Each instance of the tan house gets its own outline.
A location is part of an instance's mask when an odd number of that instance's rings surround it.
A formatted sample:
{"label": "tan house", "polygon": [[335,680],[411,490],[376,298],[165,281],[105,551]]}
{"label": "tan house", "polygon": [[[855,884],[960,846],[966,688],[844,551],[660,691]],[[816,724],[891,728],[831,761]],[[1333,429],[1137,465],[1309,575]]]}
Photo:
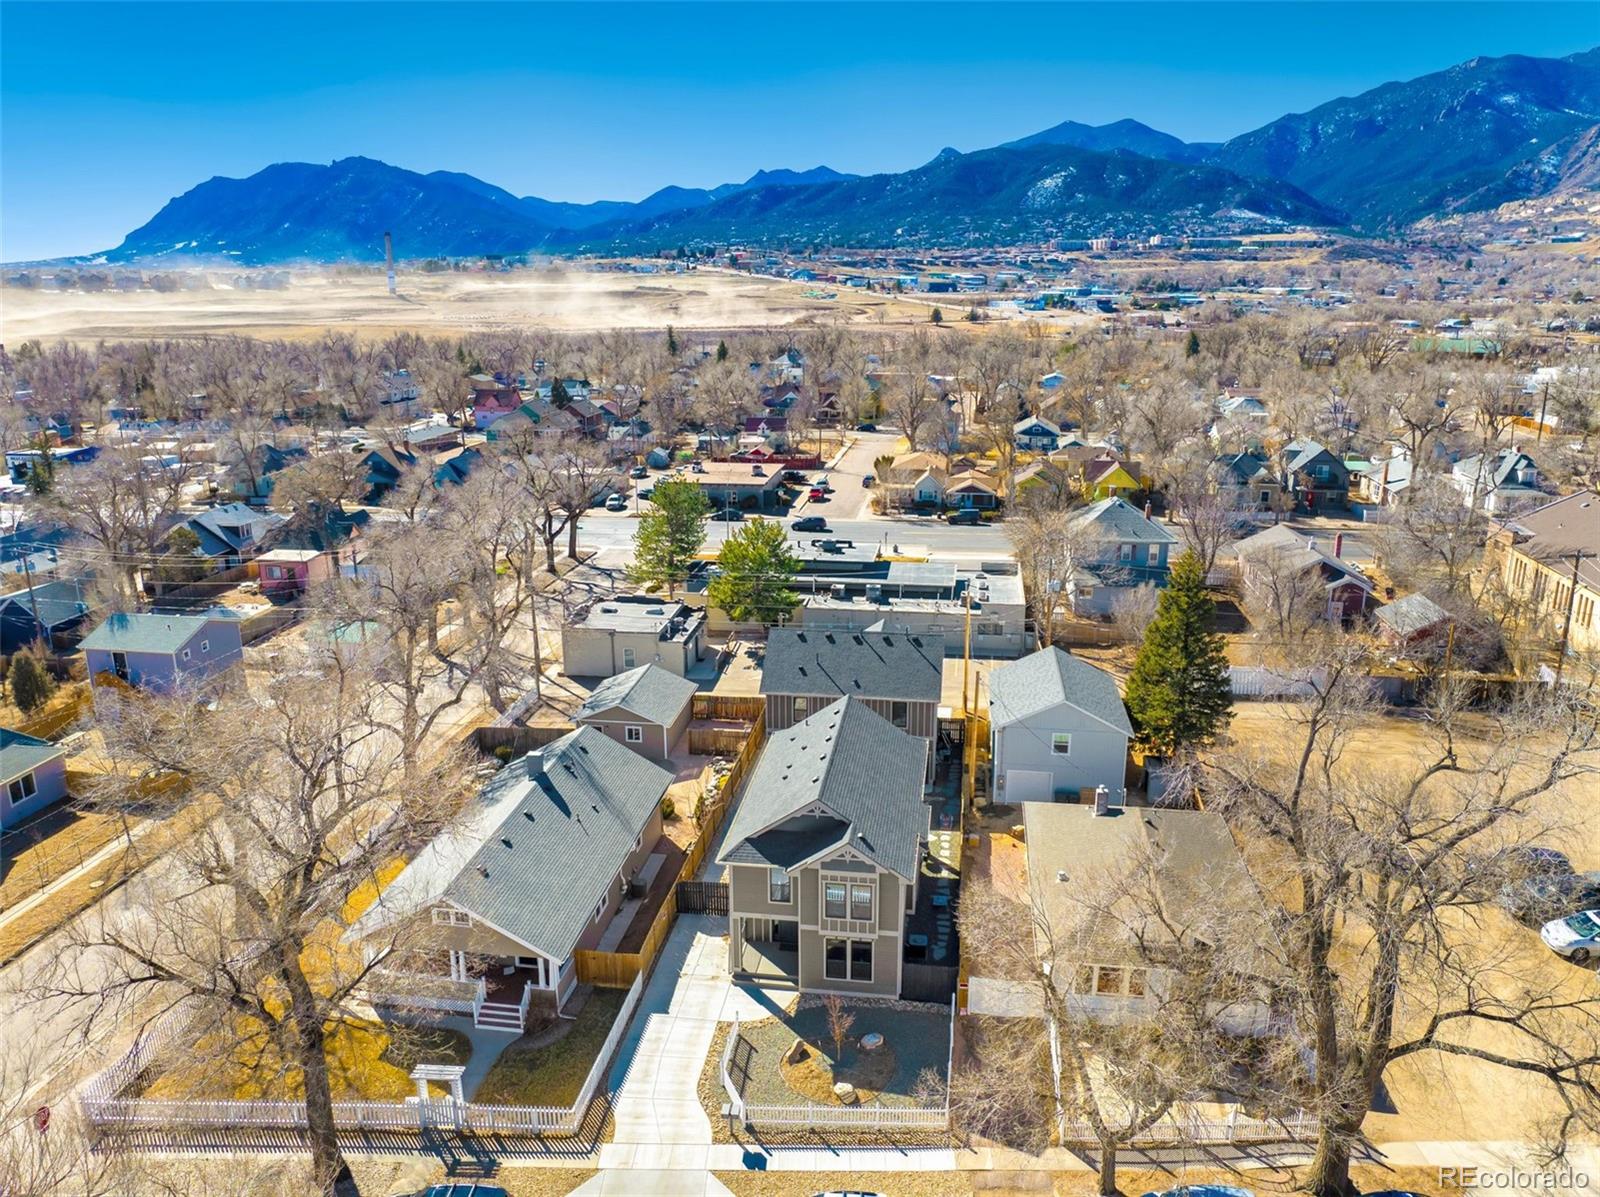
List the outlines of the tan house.
{"label": "tan house", "polygon": [[675,599],[646,595],[619,595],[602,598],[576,613],[562,628],[563,672],[570,677],[610,677],[652,663],[680,677],[688,675],[703,659],[706,614]]}
{"label": "tan house", "polygon": [[1506,590],[1524,603],[1528,622],[1553,639],[1559,639],[1570,618],[1568,642],[1572,652],[1585,653],[1600,651],[1600,511],[1600,493],[1583,491],[1557,500],[1507,521],[1493,533],[1488,544],[1498,563]]}
{"label": "tan house", "polygon": [[908,916],[916,909],[931,808],[922,801],[927,743],[892,726],[859,698],[842,698],[768,739],[733,818],[718,860],[728,868],[730,968],[735,978],[765,985],[792,985],[803,991],[896,997],[901,993]]}
{"label": "tan house", "polygon": [[674,775],[591,727],[583,727],[507,765],[476,795],[459,825],[426,845],[345,935],[361,946],[375,966],[365,996],[376,1005],[471,1016],[478,1027],[520,1034],[534,1004],[561,1009],[577,984],[574,955],[581,950],[611,950],[626,932],[644,891],[669,857],[662,840],[661,801]]}

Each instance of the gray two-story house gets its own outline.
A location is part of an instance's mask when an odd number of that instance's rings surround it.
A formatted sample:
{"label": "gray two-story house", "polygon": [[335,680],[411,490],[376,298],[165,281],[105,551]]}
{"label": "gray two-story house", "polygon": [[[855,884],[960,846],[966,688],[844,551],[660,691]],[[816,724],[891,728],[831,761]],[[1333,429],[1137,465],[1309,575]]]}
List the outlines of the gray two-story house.
{"label": "gray two-story house", "polygon": [[906,919],[916,906],[930,810],[922,799],[927,742],[892,726],[863,700],[848,696],[769,737],[733,817],[718,861],[728,867],[730,970],[736,979],[767,985],[792,985],[803,991],[899,996],[906,950]]}
{"label": "gray two-story house", "polygon": [[1167,527],[1115,495],[1074,512],[1069,525],[1073,535],[1081,541],[1086,563],[1075,571],[1070,599],[1073,610],[1080,615],[1103,616],[1110,614],[1118,591],[1141,585],[1165,586],[1179,537]]}
{"label": "gray two-story house", "polygon": [[1121,804],[1133,729],[1113,676],[1053,646],[994,669],[989,676],[992,766],[997,803],[1064,800],[1076,801],[1104,786],[1113,802]]}
{"label": "gray two-story house", "polygon": [[859,699],[894,727],[926,740],[930,749],[926,761],[927,777],[933,777],[945,647],[943,634],[776,628],[770,630],[763,666],[760,691],[766,701],[765,722],[768,734],[789,728],[844,696]]}

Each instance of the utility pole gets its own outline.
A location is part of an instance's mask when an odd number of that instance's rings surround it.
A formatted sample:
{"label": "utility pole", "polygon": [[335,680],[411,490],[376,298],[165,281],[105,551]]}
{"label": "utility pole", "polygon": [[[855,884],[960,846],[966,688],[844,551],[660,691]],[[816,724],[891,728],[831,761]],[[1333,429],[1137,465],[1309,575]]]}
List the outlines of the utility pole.
{"label": "utility pole", "polygon": [[23,569],[33,618],[37,632],[35,639],[44,639],[48,631],[44,626],[40,618],[35,589],[32,581],[30,559],[31,551],[25,546],[22,555]]}
{"label": "utility pole", "polygon": [[1555,670],[1554,685],[1558,686],[1560,683],[1569,641],[1571,624],[1576,602],[1579,582],[1579,569],[1582,561],[1600,556],[1597,552],[1586,550],[1577,550],[1571,554],[1572,568],[1569,591],[1558,658]]}
{"label": "utility pole", "polygon": [[971,715],[973,705],[969,702],[968,691],[971,657],[970,653],[972,617],[971,613],[972,595],[970,584],[964,595],[965,605],[962,688],[963,715]]}

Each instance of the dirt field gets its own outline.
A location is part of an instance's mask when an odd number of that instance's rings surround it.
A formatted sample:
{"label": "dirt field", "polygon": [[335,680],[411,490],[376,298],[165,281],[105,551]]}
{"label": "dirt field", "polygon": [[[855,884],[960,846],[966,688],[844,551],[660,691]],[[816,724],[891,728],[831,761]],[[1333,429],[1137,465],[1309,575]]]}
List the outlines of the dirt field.
{"label": "dirt field", "polygon": [[10,288],[0,291],[0,342],[112,339],[230,333],[291,339],[316,336],[333,327],[377,339],[400,329],[442,335],[516,327],[576,331],[622,328],[720,330],[830,322],[896,325],[928,322],[931,308],[922,302],[831,287],[839,296],[831,301],[806,296],[820,287],[706,269],[683,275],[561,270],[521,270],[506,274],[401,274],[399,297],[388,297],[381,272],[355,276],[306,269],[292,272],[288,286],[277,290],[235,289],[224,273],[211,274],[209,289],[173,292],[86,293]]}

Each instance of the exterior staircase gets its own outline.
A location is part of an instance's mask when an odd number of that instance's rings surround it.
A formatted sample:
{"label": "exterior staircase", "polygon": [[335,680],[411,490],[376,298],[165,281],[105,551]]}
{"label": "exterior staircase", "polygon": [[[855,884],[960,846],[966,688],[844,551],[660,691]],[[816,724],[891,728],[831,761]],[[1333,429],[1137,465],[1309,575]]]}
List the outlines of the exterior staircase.
{"label": "exterior staircase", "polygon": [[486,986],[480,977],[477,997],[473,1005],[474,1025],[481,1029],[520,1034],[525,1030],[526,1014],[532,998],[532,982],[525,983],[520,1003],[488,1000]]}

